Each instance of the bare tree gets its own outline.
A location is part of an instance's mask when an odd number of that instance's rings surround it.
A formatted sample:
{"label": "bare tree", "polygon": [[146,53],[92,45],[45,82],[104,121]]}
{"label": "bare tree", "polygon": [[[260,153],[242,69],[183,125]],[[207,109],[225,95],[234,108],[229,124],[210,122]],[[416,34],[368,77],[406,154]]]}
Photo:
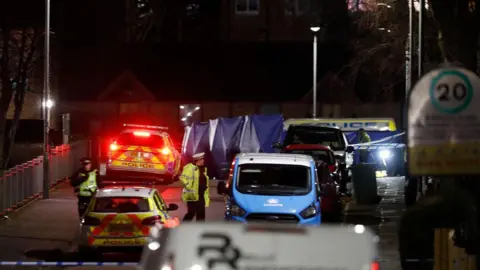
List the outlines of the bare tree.
{"label": "bare tree", "polygon": [[[404,93],[405,73],[405,56],[408,31],[408,0],[386,1],[365,0],[357,3],[360,9],[352,13],[351,45],[352,57],[348,64],[341,70],[340,74],[344,79],[349,87],[356,92],[358,97],[363,101],[374,102],[380,102],[393,99],[396,90]],[[438,58],[438,47],[432,45],[435,40],[435,34],[436,28],[431,13],[427,13],[425,42],[428,53],[426,59],[433,59]]]}
{"label": "bare tree", "polygon": [[[37,45],[39,41],[39,37],[42,30],[29,27],[16,28],[6,22],[0,25],[1,40],[0,41],[1,46],[0,55],[0,75],[1,85],[0,108],[0,168],[6,169],[13,147],[25,97],[25,92],[28,88],[28,79],[37,59]],[[6,123],[7,113],[12,100],[14,107],[14,114],[12,124],[9,130],[7,130]]]}
{"label": "bare tree", "polygon": [[480,72],[478,64],[479,41],[480,19],[478,8],[477,6],[478,0],[459,0],[455,1],[437,0],[429,0],[438,30],[438,39],[443,59],[453,62],[457,62],[474,71]]}

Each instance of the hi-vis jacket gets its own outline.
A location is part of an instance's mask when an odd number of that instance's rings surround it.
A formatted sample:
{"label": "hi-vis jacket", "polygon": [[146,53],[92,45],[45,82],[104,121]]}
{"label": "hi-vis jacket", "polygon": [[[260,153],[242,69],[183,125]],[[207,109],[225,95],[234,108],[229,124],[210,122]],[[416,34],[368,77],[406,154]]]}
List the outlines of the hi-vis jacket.
{"label": "hi-vis jacket", "polygon": [[97,189],[97,170],[93,170],[89,172],[82,170],[80,170],[77,175],[75,180],[78,181],[75,185],[78,192],[79,196],[89,197],[93,196],[93,194]]}
{"label": "hi-vis jacket", "polygon": [[[182,200],[185,202],[194,202],[199,200],[199,175],[200,171],[198,167],[191,163],[188,163],[183,169],[180,179],[184,187],[182,194]],[[205,206],[208,207],[210,202],[209,191],[209,178],[207,174],[207,170],[206,167],[204,172],[206,179],[206,189],[203,195],[205,202]]]}
{"label": "hi-vis jacket", "polygon": [[371,142],[371,138],[370,137],[366,132],[362,132],[361,134],[360,132],[360,139],[359,137],[360,143],[367,143]]}

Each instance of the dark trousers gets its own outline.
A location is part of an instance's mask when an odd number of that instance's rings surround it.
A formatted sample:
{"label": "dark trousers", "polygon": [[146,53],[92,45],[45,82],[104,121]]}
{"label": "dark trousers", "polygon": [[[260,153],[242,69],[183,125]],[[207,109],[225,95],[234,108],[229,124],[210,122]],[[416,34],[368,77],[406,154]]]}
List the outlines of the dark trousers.
{"label": "dark trousers", "polygon": [[78,211],[79,217],[82,217],[87,209],[90,202],[92,198],[93,197],[78,196]]}
{"label": "dark trousers", "polygon": [[366,150],[359,150],[359,159],[360,163],[367,163],[369,158],[369,152]]}
{"label": "dark trousers", "polygon": [[466,209],[454,201],[446,199],[438,195],[420,201],[415,205],[409,208],[403,213],[399,226],[399,249],[402,268],[405,270],[433,270],[433,263],[431,260],[434,255],[434,250],[433,246],[434,240],[434,228],[454,228],[466,220],[465,211]]}
{"label": "dark trousers", "polygon": [[205,212],[206,212],[204,200],[198,200],[200,201],[192,202],[187,202],[187,212],[183,219],[183,221],[192,221],[194,217],[196,217],[196,221],[204,221],[205,219]]}

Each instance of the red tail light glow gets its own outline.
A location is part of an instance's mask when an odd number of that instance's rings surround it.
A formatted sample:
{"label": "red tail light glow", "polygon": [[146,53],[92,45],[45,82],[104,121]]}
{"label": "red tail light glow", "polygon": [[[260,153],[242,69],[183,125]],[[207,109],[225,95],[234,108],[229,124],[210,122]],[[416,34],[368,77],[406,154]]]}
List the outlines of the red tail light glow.
{"label": "red tail light glow", "polygon": [[380,270],[379,263],[374,261],[375,262],[372,262],[371,266],[371,270]]}
{"label": "red tail light glow", "polygon": [[113,151],[114,151],[118,150],[119,146],[115,143],[112,143],[110,146],[110,150]]}
{"label": "red tail light glow", "polygon": [[99,219],[88,216],[87,216],[82,220],[82,224],[86,226],[98,226],[102,223],[101,222]]}
{"label": "red tail light glow", "polygon": [[167,147],[164,148],[159,151],[164,155],[168,155],[171,154],[171,150]]}
{"label": "red tail light glow", "polygon": [[143,137],[150,137],[150,133],[149,132],[141,131],[136,131],[132,133],[136,136]]}
{"label": "red tail light glow", "polygon": [[146,218],[142,221],[142,225],[147,226],[152,226],[158,223],[159,223],[163,224],[162,220],[160,216],[154,216],[152,217]]}

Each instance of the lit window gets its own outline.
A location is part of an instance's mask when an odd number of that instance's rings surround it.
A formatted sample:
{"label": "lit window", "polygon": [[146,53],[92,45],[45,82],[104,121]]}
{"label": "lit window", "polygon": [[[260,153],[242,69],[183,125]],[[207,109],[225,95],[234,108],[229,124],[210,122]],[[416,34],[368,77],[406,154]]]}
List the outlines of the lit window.
{"label": "lit window", "polygon": [[250,14],[258,14],[259,10],[259,0],[236,0],[235,3],[235,11],[236,13],[245,14],[245,13]]}

